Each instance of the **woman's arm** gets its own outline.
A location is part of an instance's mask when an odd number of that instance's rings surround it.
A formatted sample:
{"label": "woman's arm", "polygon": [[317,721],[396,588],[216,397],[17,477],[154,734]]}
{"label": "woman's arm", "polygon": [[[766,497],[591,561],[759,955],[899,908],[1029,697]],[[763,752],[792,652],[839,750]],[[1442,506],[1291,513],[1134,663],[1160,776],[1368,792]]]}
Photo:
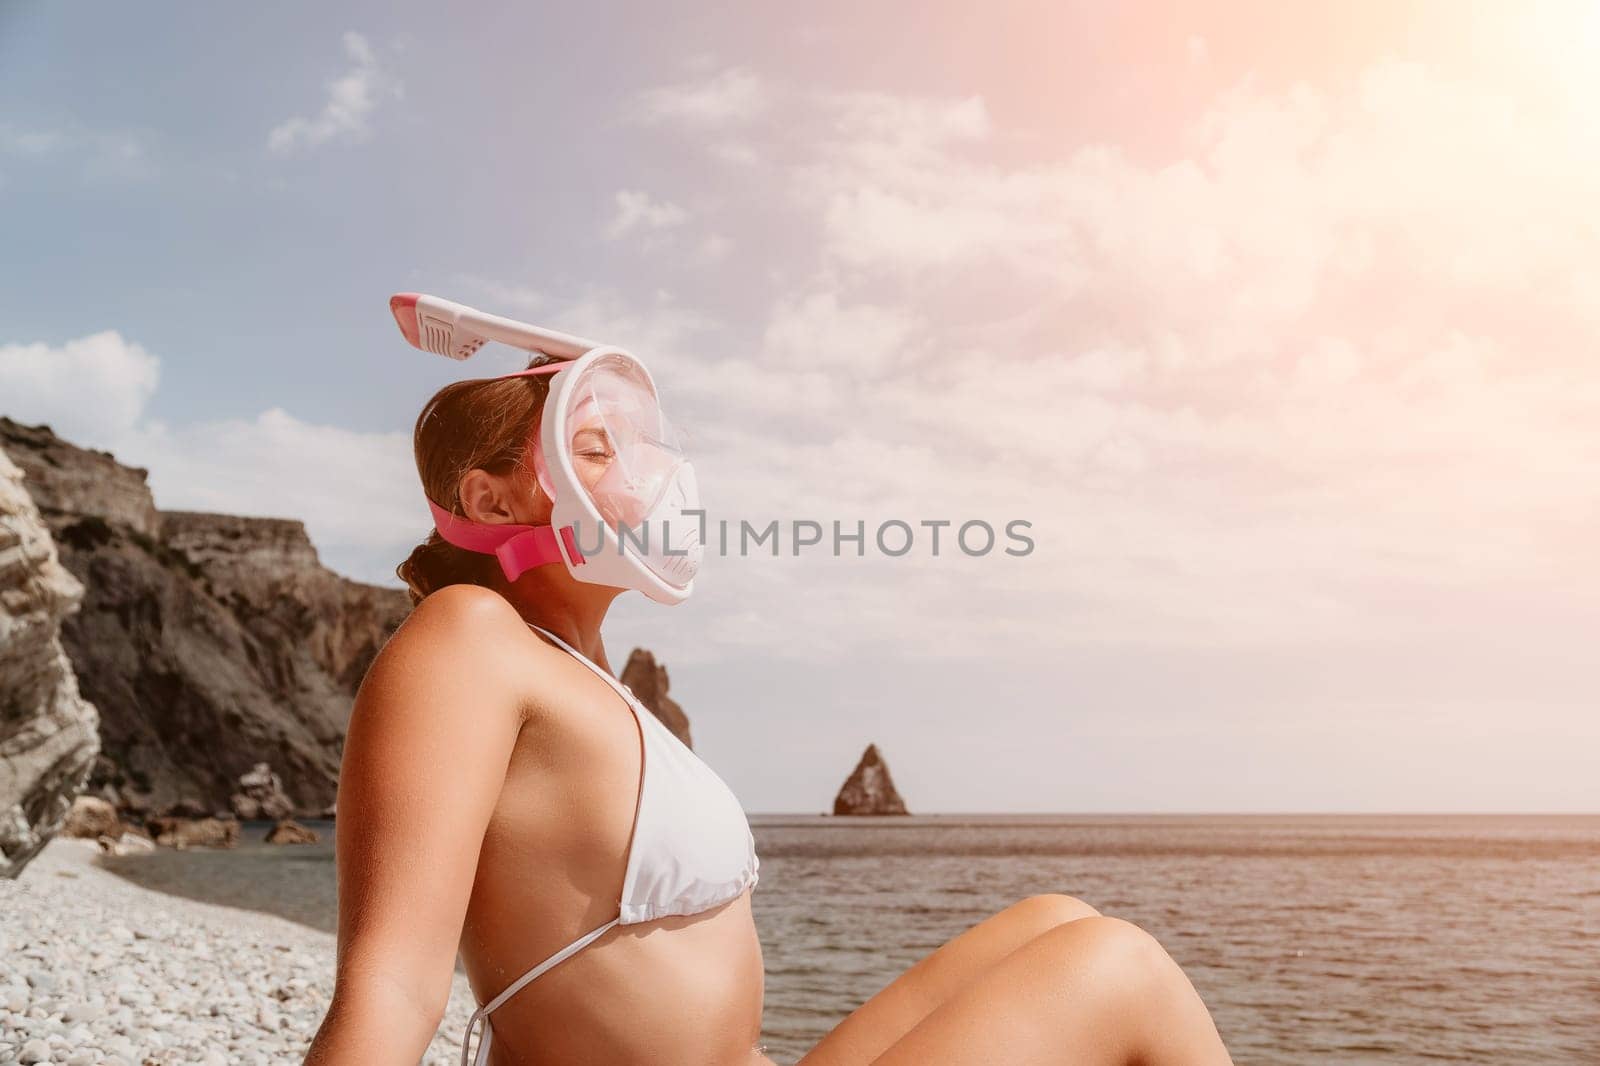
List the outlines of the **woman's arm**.
{"label": "woman's arm", "polygon": [[452,586],[426,597],[376,657],[356,698],[343,753],[335,833],[338,880],[338,953],[334,998],[306,1058],[307,1066],[417,1064],[441,1021],[448,1001],[458,944],[485,830],[497,800],[525,712],[508,661],[507,643],[493,635],[522,630],[514,608],[495,592],[473,586]]}

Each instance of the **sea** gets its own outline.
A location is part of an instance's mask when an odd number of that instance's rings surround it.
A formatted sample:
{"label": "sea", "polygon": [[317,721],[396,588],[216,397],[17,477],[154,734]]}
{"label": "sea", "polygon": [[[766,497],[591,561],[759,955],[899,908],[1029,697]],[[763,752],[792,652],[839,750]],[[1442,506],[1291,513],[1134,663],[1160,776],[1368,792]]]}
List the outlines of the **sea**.
{"label": "sea", "polygon": [[[1151,931],[1183,967],[1211,1011],[1236,1064],[1600,1064],[1600,816],[1470,815],[921,815],[885,819],[763,814],[751,816],[762,874],[751,900],[766,963],[764,1040],[774,1061],[791,1065],[845,1016],[931,950],[1012,903],[1040,892],[1069,894]],[[114,870],[153,889],[276,913],[324,930],[334,929],[335,889],[331,846],[269,847],[260,842],[261,826],[236,851],[171,851],[106,860]],[[313,823],[328,841],[332,825]]]}

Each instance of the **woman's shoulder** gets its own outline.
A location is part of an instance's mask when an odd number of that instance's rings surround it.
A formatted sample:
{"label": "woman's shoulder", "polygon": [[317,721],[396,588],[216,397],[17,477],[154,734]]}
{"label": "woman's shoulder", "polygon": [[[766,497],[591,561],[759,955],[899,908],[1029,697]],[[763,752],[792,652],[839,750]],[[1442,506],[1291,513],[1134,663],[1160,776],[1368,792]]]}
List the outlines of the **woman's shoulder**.
{"label": "woman's shoulder", "polygon": [[537,637],[504,596],[486,587],[455,584],[431,593],[417,604],[374,657],[355,699],[353,719],[395,723],[396,728],[408,728],[411,718],[461,720],[463,714],[483,724],[497,719],[509,723],[543,722],[553,704],[565,704],[561,652]]}
{"label": "woman's shoulder", "polygon": [[531,635],[527,625],[509,601],[493,589],[471,584],[452,584],[431,593],[415,606],[390,639],[389,644],[417,652],[426,647],[436,649],[453,658],[473,648],[488,650],[503,644],[525,645]]}
{"label": "woman's shoulder", "polygon": [[498,683],[517,704],[524,705],[540,686],[535,682],[565,655],[535,635],[513,605],[495,590],[472,584],[453,584],[431,593],[415,606],[381,651],[378,658],[405,664],[401,672],[413,676],[420,672],[436,676],[447,675],[474,688]]}
{"label": "woman's shoulder", "polygon": [[399,674],[414,677],[419,673],[436,676],[477,673],[486,665],[505,659],[506,650],[521,638],[526,629],[514,607],[494,590],[475,585],[450,585],[429,594],[411,610],[379,651],[367,673],[369,683],[376,675]]}
{"label": "woman's shoulder", "polygon": [[490,588],[475,584],[459,583],[445,586],[431,593],[412,609],[407,618],[407,624],[414,619],[438,620],[444,623],[481,619],[485,622],[515,620],[521,622],[516,610],[504,596]]}

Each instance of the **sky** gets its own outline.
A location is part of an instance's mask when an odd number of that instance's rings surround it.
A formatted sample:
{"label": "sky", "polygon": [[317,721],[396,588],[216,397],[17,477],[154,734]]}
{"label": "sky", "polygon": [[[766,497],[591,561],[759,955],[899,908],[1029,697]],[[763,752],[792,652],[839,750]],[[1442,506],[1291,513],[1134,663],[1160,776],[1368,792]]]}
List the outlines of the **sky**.
{"label": "sky", "polygon": [[[465,366],[408,348],[387,312],[391,292],[423,291],[628,348],[648,363],[692,452],[708,511],[736,522],[907,523],[915,536],[906,554],[808,552],[707,558],[691,601],[673,609],[625,596],[606,627],[612,661],[643,644],[665,661],[703,755],[753,812],[824,811],[867,743],[876,741],[912,811],[1596,811],[1600,803],[1600,143],[1600,3],[938,3],[916,8],[823,2],[781,15],[765,8],[494,4],[448,14],[424,4],[171,5],[158,10],[0,2],[0,412],[146,468],[159,507],[301,518],[328,566],[381,585],[430,527],[409,440],[420,407],[443,383],[522,365],[492,346]],[[968,556],[950,538],[967,521],[997,529],[997,548]],[[1031,552],[1005,555],[1010,521],[1026,522]]]}

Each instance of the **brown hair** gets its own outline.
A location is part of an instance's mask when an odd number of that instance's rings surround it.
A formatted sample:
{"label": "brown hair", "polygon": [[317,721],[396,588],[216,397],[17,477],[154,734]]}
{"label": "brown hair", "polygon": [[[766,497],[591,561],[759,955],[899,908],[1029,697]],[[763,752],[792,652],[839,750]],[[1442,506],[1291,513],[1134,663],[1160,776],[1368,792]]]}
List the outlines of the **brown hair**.
{"label": "brown hair", "polygon": [[[414,453],[418,472],[427,497],[454,514],[463,515],[458,491],[462,477],[475,467],[504,476],[526,460],[548,391],[548,375],[462,380],[444,386],[424,405],[414,428]],[[396,575],[406,583],[413,607],[430,593],[448,585],[466,583],[493,587],[500,571],[495,557],[463,549],[444,541],[435,528],[396,568]],[[553,361],[551,357],[536,354],[527,365],[532,368]]]}

